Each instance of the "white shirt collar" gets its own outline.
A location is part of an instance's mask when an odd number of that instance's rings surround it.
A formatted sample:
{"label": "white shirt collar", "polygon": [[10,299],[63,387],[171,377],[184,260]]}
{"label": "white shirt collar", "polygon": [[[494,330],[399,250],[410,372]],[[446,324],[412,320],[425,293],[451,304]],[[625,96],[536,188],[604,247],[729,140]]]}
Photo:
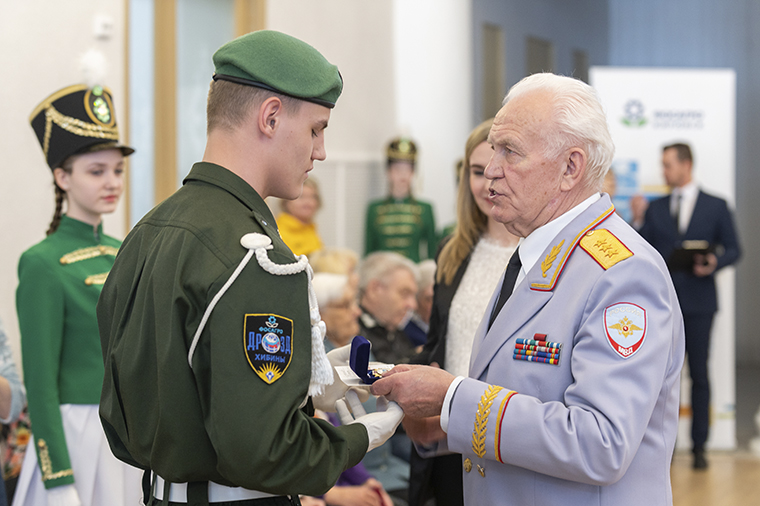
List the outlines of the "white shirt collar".
{"label": "white shirt collar", "polygon": [[601,198],[601,193],[594,193],[594,194],[557,218],[531,232],[528,236],[522,240],[519,246],[519,254],[522,266],[515,285],[516,288],[531,269],[539,260],[544,252],[551,242],[560,232],[569,223]]}
{"label": "white shirt collar", "polygon": [[690,182],[674,190],[674,192],[678,192],[684,200],[691,200],[695,199],[699,191],[698,185],[696,181],[692,179]]}

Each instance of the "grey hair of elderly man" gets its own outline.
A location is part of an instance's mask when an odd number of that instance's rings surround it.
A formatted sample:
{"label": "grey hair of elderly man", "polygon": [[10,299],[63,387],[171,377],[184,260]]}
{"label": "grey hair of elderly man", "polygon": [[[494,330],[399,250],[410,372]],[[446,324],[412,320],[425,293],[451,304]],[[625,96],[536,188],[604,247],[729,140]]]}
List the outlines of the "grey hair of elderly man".
{"label": "grey hair of elderly man", "polygon": [[583,147],[588,157],[586,173],[586,179],[595,192],[602,188],[604,178],[611,165],[615,149],[607,124],[606,116],[596,90],[577,79],[549,73],[537,73],[523,79],[513,86],[503,101],[503,105],[519,97],[532,92],[544,92],[553,97],[554,119],[553,132],[544,139],[546,157],[556,157],[565,147],[572,145]]}

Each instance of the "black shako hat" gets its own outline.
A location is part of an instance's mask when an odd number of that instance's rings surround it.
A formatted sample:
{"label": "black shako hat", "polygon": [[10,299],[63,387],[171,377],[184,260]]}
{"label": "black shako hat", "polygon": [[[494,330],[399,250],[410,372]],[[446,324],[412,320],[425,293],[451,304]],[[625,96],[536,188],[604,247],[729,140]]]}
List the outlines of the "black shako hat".
{"label": "black shako hat", "polygon": [[51,94],[34,109],[29,120],[41,146],[47,163],[52,170],[62,165],[66,158],[75,154],[110,149],[120,149],[125,157],[135,152],[133,148],[119,144],[119,134],[110,90],[101,86],[89,87],[83,84],[69,86]]}
{"label": "black shako hat", "polygon": [[397,137],[390,141],[387,147],[386,152],[388,164],[397,161],[403,161],[410,162],[414,165],[416,163],[417,153],[417,148],[415,143],[410,139],[406,137]]}

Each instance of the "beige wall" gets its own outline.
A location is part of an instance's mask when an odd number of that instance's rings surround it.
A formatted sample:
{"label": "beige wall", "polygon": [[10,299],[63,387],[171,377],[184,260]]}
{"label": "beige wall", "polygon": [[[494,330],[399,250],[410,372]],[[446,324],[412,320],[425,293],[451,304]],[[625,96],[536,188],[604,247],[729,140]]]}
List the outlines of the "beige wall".
{"label": "beige wall", "polygon": [[300,0],[269,0],[267,4],[267,28],[281,31],[302,39],[317,48],[332,63],[338,66],[344,80],[344,91],[332,113],[326,140],[328,154],[367,153],[380,157],[384,142],[393,135],[395,126],[395,99],[393,67],[392,4],[390,0],[365,1],[325,0],[304,2]]}
{"label": "beige wall", "polygon": [[[84,0],[57,2],[45,0],[0,1],[0,151],[2,155],[0,195],[0,234],[2,241],[0,252],[0,314],[17,359],[21,357],[18,351],[18,328],[15,310],[16,269],[19,256],[23,251],[43,238],[54,209],[52,177],[35,136],[28,122],[29,115],[37,104],[54,91],[82,81],[79,60],[80,55],[91,48],[101,49],[109,61],[105,83],[113,92],[117,110],[117,121],[124,116],[124,0]],[[124,211],[122,203],[119,210],[105,219],[106,233],[120,238],[124,236]],[[113,21],[111,38],[103,40],[94,38],[94,15],[106,15]]]}

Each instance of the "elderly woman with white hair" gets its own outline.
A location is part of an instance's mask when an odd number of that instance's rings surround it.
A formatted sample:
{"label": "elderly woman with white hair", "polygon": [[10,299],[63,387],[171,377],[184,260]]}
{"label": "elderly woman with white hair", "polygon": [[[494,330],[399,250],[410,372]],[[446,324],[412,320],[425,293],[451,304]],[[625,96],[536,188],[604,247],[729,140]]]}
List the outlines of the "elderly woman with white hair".
{"label": "elderly woman with white hair", "polygon": [[312,283],[314,288],[322,317],[327,329],[327,338],[325,344],[327,351],[349,344],[354,336],[359,332],[358,318],[361,312],[358,305],[356,288],[347,275],[321,272],[314,275]]}

